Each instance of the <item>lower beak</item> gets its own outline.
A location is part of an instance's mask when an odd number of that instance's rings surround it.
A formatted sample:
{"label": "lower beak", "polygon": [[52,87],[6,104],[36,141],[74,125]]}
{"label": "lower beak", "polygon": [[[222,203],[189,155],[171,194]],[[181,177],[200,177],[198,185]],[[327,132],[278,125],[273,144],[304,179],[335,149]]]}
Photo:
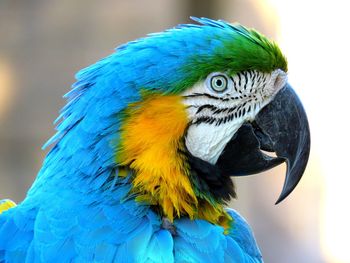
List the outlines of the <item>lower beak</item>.
{"label": "lower beak", "polygon": [[[310,150],[310,134],[308,120],[304,109],[298,97],[291,87],[287,84],[266,107],[263,108],[256,117],[254,123],[245,123],[237,132],[225,148],[217,163],[220,168],[225,174],[229,174],[233,176],[241,176],[259,173],[270,169],[284,162],[287,164],[287,168],[284,185],[281,193],[276,203],[277,204],[286,198],[293,190],[301,179],[307,164]],[[272,157],[262,152],[262,150],[276,153],[277,157]]]}

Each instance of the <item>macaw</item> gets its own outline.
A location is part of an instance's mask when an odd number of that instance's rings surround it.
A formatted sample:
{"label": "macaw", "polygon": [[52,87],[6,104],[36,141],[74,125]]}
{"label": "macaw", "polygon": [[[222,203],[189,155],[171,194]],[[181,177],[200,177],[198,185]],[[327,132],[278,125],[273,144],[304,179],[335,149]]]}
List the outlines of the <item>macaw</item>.
{"label": "macaw", "polygon": [[[277,45],[256,31],[237,24],[203,18],[192,18],[197,24],[186,24],[119,46],[114,53],[77,73],[76,82],[65,96],[68,101],[57,120],[57,133],[43,146],[51,148],[36,179],[23,202],[16,206],[10,200],[4,200],[0,205],[0,262],[223,262],[264,262],[249,224],[234,210],[225,208],[226,202],[237,195],[230,176],[244,176],[270,169],[282,163],[287,162],[286,179],[278,203],[288,196],[297,185],[306,167],[310,148],[310,136],[306,114],[298,97],[287,82],[287,61]],[[276,152],[276,158],[266,154],[263,151]]]}

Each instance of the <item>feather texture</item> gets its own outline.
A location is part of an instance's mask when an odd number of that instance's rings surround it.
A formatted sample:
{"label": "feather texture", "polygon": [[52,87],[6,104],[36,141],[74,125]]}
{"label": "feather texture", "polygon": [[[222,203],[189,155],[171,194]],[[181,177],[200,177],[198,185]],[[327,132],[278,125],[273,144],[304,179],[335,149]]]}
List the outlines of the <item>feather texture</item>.
{"label": "feather texture", "polygon": [[[250,69],[270,71],[276,68],[286,69],[286,62],[277,46],[256,32],[238,25],[231,25],[225,22],[206,19],[195,19],[201,25],[183,25],[118,47],[115,53],[78,72],[76,76],[77,81],[65,96],[67,103],[55,121],[57,133],[43,147],[53,147],[47,155],[39,173],[25,200],[17,206],[0,214],[0,262],[189,262],[262,262],[261,256],[249,227],[239,215],[232,211],[225,212],[222,207],[213,208],[226,215],[227,232],[223,227],[201,219],[191,219],[181,214],[181,218],[175,218],[173,223],[177,231],[176,236],[163,228],[161,215],[152,207],[152,202],[137,202],[131,190],[135,173],[131,170],[123,170],[118,162],[117,150],[123,139],[122,131],[125,112],[130,105],[143,101],[142,91],[155,92],[161,95],[175,96],[205,77],[210,72],[226,69],[235,72]],[[196,214],[201,215],[201,206]]]}

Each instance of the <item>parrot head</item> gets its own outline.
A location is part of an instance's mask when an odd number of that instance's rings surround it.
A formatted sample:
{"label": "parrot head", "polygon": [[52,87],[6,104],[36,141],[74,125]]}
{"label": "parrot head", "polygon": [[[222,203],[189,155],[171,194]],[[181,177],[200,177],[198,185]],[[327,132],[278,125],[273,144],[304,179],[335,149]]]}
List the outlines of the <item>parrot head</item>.
{"label": "parrot head", "polygon": [[[106,160],[104,166],[118,171],[116,176],[126,178],[132,186],[129,195],[134,197],[141,204],[149,205],[171,221],[176,217],[185,216],[204,219],[216,224],[225,225],[230,216],[222,209],[226,201],[235,196],[235,190],[230,176],[242,176],[258,173],[272,168],[282,163],[287,162],[286,178],[278,203],[289,195],[299,182],[307,163],[310,145],[310,137],[306,115],[297,96],[287,83],[287,61],[276,44],[254,30],[235,24],[203,18],[193,18],[198,24],[181,25],[161,33],[152,34],[145,38],[118,47],[115,53],[78,73],[74,89],[67,95],[69,102],[62,115],[63,119],[60,130],[67,136],[74,125],[81,125],[85,131],[93,127],[98,131],[89,140],[102,147],[96,149],[113,148],[110,160],[109,151],[95,150],[96,160]],[[268,156],[264,151],[275,152],[277,157]]]}

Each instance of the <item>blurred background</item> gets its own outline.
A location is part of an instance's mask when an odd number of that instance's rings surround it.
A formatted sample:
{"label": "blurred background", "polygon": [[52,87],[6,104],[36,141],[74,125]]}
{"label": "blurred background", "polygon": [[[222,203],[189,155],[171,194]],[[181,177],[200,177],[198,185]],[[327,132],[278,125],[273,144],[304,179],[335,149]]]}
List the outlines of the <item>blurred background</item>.
{"label": "blurred background", "polygon": [[347,1],[285,0],[108,0],[93,1],[76,0],[0,0],[0,199],[7,198],[20,202],[36,176],[46,152],[40,149],[43,144],[54,132],[52,122],[65,102],[62,98],[74,81],[74,73],[84,67],[111,53],[115,46],[153,32],[161,31],[180,23],[189,22],[190,15],[224,19],[231,22],[237,21],[249,27],[253,27],[278,42],[289,61],[289,81],[302,99],[309,117],[312,135],[312,148],[309,165],[303,178],[296,189],[287,200],[277,206],[273,205],[283,186],[285,166],[279,167],[262,175],[235,179],[238,190],[238,200],[232,201],[231,206],[239,211],[252,226],[266,262],[291,263],[350,262],[349,243],[350,230],[349,195],[350,172],[347,158],[350,146],[345,116],[349,113],[350,86],[344,76],[348,75],[350,57],[349,52],[350,41],[348,36],[350,21],[348,13]]}

